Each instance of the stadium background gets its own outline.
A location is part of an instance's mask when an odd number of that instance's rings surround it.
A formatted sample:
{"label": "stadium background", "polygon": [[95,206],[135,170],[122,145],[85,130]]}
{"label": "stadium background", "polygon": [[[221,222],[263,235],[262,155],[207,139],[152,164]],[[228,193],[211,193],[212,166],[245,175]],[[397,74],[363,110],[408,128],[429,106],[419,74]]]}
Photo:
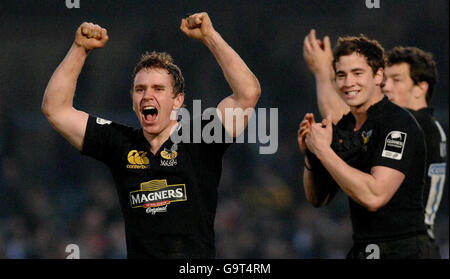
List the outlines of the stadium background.
{"label": "stadium background", "polygon": [[[386,50],[398,45],[413,45],[433,53],[439,69],[439,80],[434,95],[435,114],[448,135],[448,65],[448,34],[449,2],[445,0],[410,1],[406,0],[382,0],[380,9],[368,9],[364,0],[328,1],[197,1],[133,1],[81,0],[79,9],[67,9],[64,0],[46,1],[4,1],[0,4],[1,64],[0,133],[0,258],[65,258],[65,246],[73,242],[80,246],[82,258],[125,258],[124,227],[114,186],[108,168],[90,158],[83,157],[51,128],[40,111],[41,100],[49,78],[70,47],[77,27],[84,21],[94,22],[108,29],[110,40],[105,48],[90,54],[79,80],[75,100],[75,107],[93,114],[134,126],[139,125],[131,108],[129,93],[132,70],[142,52],[149,50],[168,51],[181,68],[186,80],[186,105],[191,108],[193,99],[202,99],[202,108],[215,106],[230,90],[214,58],[203,44],[188,38],[179,30],[180,19],[188,12],[207,11],[216,29],[241,56],[259,79],[263,92],[257,107],[279,109],[279,148],[274,155],[258,155],[259,144],[236,144],[226,153],[219,191],[216,227],[217,258],[343,258],[351,244],[351,226],[349,221],[347,200],[342,191],[327,208],[315,209],[306,202],[301,184],[303,160],[297,147],[296,134],[299,123],[306,112],[317,112],[314,80],[302,58],[302,41],[311,28],[315,28],[320,38],[329,34],[334,45],[338,36],[363,34],[380,41]],[[436,229],[438,242],[443,257],[448,259],[448,181],[447,177]]]}

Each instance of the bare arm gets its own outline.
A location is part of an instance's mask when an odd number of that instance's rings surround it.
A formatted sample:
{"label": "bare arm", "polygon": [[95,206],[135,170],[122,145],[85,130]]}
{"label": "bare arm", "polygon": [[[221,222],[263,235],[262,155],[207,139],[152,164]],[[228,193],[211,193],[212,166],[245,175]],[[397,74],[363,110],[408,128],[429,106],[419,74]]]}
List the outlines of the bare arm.
{"label": "bare arm", "polygon": [[316,173],[311,167],[307,161],[307,157],[305,155],[305,162],[306,166],[304,169],[303,178],[303,182],[305,194],[308,201],[315,207],[319,207],[327,205],[334,197],[337,193],[338,187],[334,186],[337,184],[331,179],[331,177],[322,173]]}
{"label": "bare arm", "polygon": [[90,50],[102,47],[106,44],[108,37],[106,30],[97,25],[90,23],[84,23],[77,29],[75,40],[69,51],[64,59],[54,72],[48,84],[44,94],[41,110],[44,114],[52,126],[74,146],[81,151],[88,119],[88,114],[82,111],[76,110],[73,106],[73,100],[75,92],[77,80]]}
{"label": "bare arm", "polygon": [[[303,176],[303,186],[307,200],[315,207],[323,206],[329,203],[333,198],[337,192],[338,188],[334,186],[337,184],[332,180],[330,176],[321,172],[315,172],[318,170],[314,170],[308,160],[308,157],[305,155],[305,164]],[[315,123],[314,115],[311,113],[307,113],[301,123],[299,128],[297,137],[300,151],[303,153],[305,153],[307,148],[305,140],[306,136],[310,129],[311,125]]]}
{"label": "bare arm", "polygon": [[[403,173],[394,169],[382,166],[373,166],[370,173],[366,173],[352,167],[345,163],[330,147],[332,136],[332,129],[331,125],[327,125],[323,129],[321,124],[313,124],[305,140],[307,146],[319,159],[342,190],[353,200],[366,208],[370,211],[375,211],[387,204],[401,185],[406,176]],[[331,122],[331,118],[329,118],[328,123]]]}
{"label": "bare arm", "polygon": [[344,102],[335,86],[334,78],[333,57],[330,40],[328,36],[325,36],[322,42],[316,38],[316,33],[314,29],[305,37],[304,43],[303,54],[304,58],[308,65],[310,70],[314,75],[316,83],[316,94],[318,107],[322,117],[324,118],[331,114],[333,123],[337,123],[342,117],[344,115],[349,112],[349,108],[345,102]]}
{"label": "bare arm", "polygon": [[233,109],[242,109],[242,111],[254,108],[260,96],[261,90],[258,80],[238,54],[236,53],[214,29],[207,13],[199,13],[192,15],[186,19],[182,19],[181,30],[189,37],[200,40],[207,46],[214,56],[219,64],[223,72],[226,79],[232,90],[233,94],[227,97],[220,102],[217,107],[219,114],[222,118],[222,122],[229,133],[236,137],[243,132],[248,122],[249,117],[245,117],[244,113],[229,117],[226,114],[227,108],[229,112]]}

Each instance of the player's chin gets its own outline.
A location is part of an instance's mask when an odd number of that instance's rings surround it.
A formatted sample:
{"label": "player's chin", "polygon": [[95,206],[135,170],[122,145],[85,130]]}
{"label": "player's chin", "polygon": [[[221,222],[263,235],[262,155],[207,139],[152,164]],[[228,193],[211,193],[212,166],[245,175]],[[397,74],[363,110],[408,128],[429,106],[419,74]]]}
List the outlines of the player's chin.
{"label": "player's chin", "polygon": [[345,98],[344,100],[347,105],[352,107],[353,106],[357,106],[362,105],[360,104],[364,101],[359,97],[361,96],[354,96],[346,98],[346,96],[343,97]]}
{"label": "player's chin", "polygon": [[143,130],[146,134],[154,135],[158,135],[161,131],[159,130],[161,130],[158,125],[147,125],[143,124],[141,125]]}

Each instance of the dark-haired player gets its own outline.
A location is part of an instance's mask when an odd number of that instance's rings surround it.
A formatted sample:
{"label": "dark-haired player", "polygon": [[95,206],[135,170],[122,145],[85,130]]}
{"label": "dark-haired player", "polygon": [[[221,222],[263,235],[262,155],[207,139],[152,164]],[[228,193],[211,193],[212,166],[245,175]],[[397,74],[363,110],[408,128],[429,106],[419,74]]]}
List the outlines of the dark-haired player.
{"label": "dark-haired player", "polygon": [[[132,100],[133,108],[141,125],[140,129],[131,128],[90,115],[73,107],[73,100],[77,80],[89,51],[104,46],[108,40],[107,30],[91,23],[83,23],[77,30],[74,43],[68,53],[51,78],[44,94],[42,110],[52,126],[83,154],[91,156],[107,164],[112,171],[124,217],[128,258],[215,258],[214,223],[217,200],[217,192],[222,166],[222,157],[229,144],[221,143],[172,143],[171,134],[186,128],[179,125],[173,115],[184,104],[184,80],[179,67],[174,64],[170,55],[156,52],[144,54],[133,72]],[[259,82],[240,57],[222,38],[212,25],[207,13],[199,13],[182,20],[180,29],[189,37],[200,40],[209,48],[221,67],[233,93],[218,104],[216,120],[222,128],[226,126],[230,134],[235,137],[242,131],[231,129],[226,124],[238,119],[228,119],[225,115],[225,108],[254,108],[260,95]]]}
{"label": "dark-haired player", "polygon": [[378,42],[361,37],[340,37],[333,53],[334,60],[332,65],[335,71],[335,82],[341,98],[350,109],[350,113],[343,116],[336,125],[338,129],[353,135],[353,139],[361,141],[361,147],[351,164],[341,159],[334,150],[336,146],[347,143],[338,138],[333,138],[332,117],[328,116],[322,123],[314,123],[312,116],[308,113],[300,126],[298,139],[302,152],[307,148],[319,159],[329,176],[320,171],[307,160],[304,172],[304,187],[307,198],[314,206],[322,206],[329,202],[339,188],[348,195],[353,229],[353,246],[347,258],[366,258],[373,249],[377,247],[380,258],[431,258],[433,250],[429,243],[423,219],[422,195],[425,154],[425,146],[423,133],[412,115],[405,110],[389,101],[382,93],[381,86],[383,80],[384,58],[384,50]]}
{"label": "dark-haired player", "polygon": [[443,191],[446,175],[446,136],[441,124],[433,117],[433,109],[429,107],[432,99],[432,96],[437,79],[437,71],[436,64],[433,59],[432,54],[415,47],[395,47],[386,53],[387,61],[385,73],[385,81],[382,88],[384,92],[390,100],[398,105],[409,109],[419,123],[424,132],[425,136],[427,151],[426,170],[426,180],[423,199],[425,210],[425,222],[428,234],[434,243],[434,222],[440,203]]}
{"label": "dark-haired player", "polygon": [[[387,64],[385,70],[385,80],[382,85],[382,90],[392,102],[409,110],[414,116],[424,132],[427,152],[424,195],[423,199],[425,210],[425,215],[424,219],[427,227],[427,231],[434,246],[434,220],[440,204],[444,186],[446,171],[446,135],[438,121],[433,117],[433,109],[429,107],[437,78],[437,69],[431,53],[426,52],[415,47],[395,47],[386,54]],[[333,58],[329,39],[326,35],[322,42],[316,38],[315,30],[311,30],[304,42],[304,58],[315,77],[316,81],[317,98],[320,112],[322,116],[331,115],[335,124],[342,116],[350,110],[338,93],[334,85],[332,64]],[[434,256],[439,258],[439,251]]]}

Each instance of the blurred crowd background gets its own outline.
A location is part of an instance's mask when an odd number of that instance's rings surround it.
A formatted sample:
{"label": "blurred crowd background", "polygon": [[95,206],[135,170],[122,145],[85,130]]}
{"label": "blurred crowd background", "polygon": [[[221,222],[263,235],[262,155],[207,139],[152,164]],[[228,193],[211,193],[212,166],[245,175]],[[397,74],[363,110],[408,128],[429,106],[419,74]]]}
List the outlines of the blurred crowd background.
{"label": "blurred crowd background", "polygon": [[[302,177],[303,159],[297,147],[296,130],[306,111],[318,114],[314,80],[302,57],[302,41],[311,28],[316,28],[319,38],[329,34],[333,44],[339,36],[363,34],[380,41],[386,50],[398,45],[412,45],[433,53],[439,69],[439,81],[435,90],[433,104],[436,116],[449,136],[448,36],[449,4],[448,0],[380,0],[380,9],[367,9],[365,0],[327,1],[265,1],[244,0],[236,1],[172,1],[138,0],[134,1],[80,0],[80,8],[68,9],[64,0],[23,1],[3,1],[0,5],[0,32],[1,36],[0,69],[1,94],[0,101],[0,258],[66,258],[65,246],[72,243],[80,246],[81,258],[126,258],[123,221],[115,188],[109,170],[99,162],[83,156],[52,129],[40,111],[41,100],[49,78],[66,53],[73,41],[75,30],[84,21],[94,22],[108,29],[110,40],[105,48],[90,54],[78,82],[74,106],[94,115],[137,127],[138,123],[133,112],[129,95],[132,71],[141,54],[147,50],[165,51],[170,53],[182,70],[186,81],[186,106],[192,109],[192,99],[202,99],[202,109],[214,106],[231,92],[214,58],[205,46],[184,36],[179,29],[181,18],[188,13],[202,11],[208,12],[216,29],[241,56],[259,79],[263,88],[258,108],[278,108],[279,147],[275,154],[259,155],[259,144],[235,144],[225,153],[215,228],[218,258],[344,258],[351,245],[351,228],[347,198],[341,191],[328,207],[317,209],[308,204],[303,193]],[[436,238],[444,258],[449,258],[448,176],[440,209],[436,219]]]}

